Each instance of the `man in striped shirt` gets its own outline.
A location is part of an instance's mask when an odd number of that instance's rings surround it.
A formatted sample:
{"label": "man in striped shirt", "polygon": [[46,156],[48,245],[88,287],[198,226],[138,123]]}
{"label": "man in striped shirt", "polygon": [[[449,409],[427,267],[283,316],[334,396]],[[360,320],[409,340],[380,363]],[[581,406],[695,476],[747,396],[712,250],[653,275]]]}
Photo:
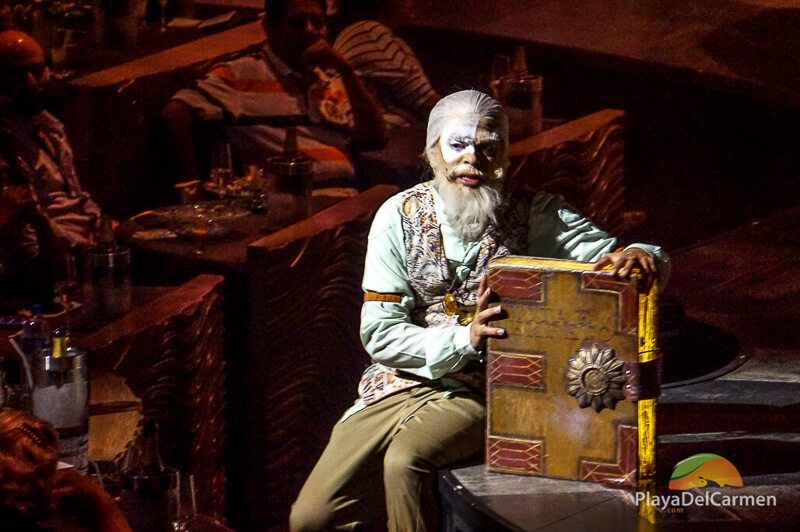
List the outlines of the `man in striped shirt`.
{"label": "man in striped shirt", "polygon": [[409,16],[413,16],[413,6],[402,0],[385,1],[337,0],[331,28],[340,29],[332,47],[347,60],[383,108],[384,117],[388,125],[407,125],[411,123],[424,123],[432,107],[441,97],[431,84],[414,52],[405,41],[395,35],[389,27],[394,27],[408,21]]}
{"label": "man in striped shirt", "polygon": [[195,127],[200,123],[219,122],[231,143],[236,166],[263,164],[267,157],[280,153],[287,125],[297,125],[298,149],[312,158],[317,182],[345,182],[354,175],[349,153],[350,148],[371,149],[382,147],[386,141],[385,127],[379,106],[345,59],[328,45],[324,0],[266,0],[263,24],[267,40],[255,53],[216,66],[192,88],[179,91],[166,106],[163,113],[177,180],[205,178],[199,173],[195,149]]}
{"label": "man in striped shirt", "polygon": [[378,22],[370,20],[362,20],[349,25],[339,34],[334,43],[333,48],[344,57],[375,96],[383,108],[385,121],[392,125],[404,125],[417,122],[424,122],[433,105],[441,98],[431,85],[412,49],[401,39],[395,36],[389,28]]}

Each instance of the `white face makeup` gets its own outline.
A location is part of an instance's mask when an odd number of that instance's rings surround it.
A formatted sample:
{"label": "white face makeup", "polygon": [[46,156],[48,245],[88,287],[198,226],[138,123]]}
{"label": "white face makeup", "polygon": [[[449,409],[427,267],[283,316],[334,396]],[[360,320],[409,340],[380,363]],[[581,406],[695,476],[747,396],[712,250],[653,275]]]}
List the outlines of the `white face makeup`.
{"label": "white face makeup", "polygon": [[484,122],[454,119],[443,126],[439,142],[439,151],[443,167],[439,170],[449,179],[456,181],[465,186],[472,188],[480,186],[487,179],[502,179],[505,161],[502,137]]}
{"label": "white face makeup", "polygon": [[443,129],[440,138],[440,146],[443,160],[447,163],[451,163],[461,157],[467,149],[474,152],[475,144],[475,138],[478,126],[478,120],[455,120],[448,123]]}

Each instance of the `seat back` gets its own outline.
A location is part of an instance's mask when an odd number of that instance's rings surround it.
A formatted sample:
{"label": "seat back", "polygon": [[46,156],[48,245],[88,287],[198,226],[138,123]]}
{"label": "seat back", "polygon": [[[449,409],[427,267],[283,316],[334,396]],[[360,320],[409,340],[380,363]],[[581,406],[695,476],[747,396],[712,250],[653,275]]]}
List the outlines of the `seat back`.
{"label": "seat back", "polygon": [[[76,344],[89,353],[89,366],[94,373],[103,371],[124,378],[126,384],[141,401],[142,415],[159,420],[161,454],[166,464],[194,475],[197,487],[197,506],[201,513],[220,518],[224,516],[226,478],[224,465],[225,421],[225,362],[223,357],[224,315],[222,300],[222,276],[200,275],[178,287],[149,289],[160,296],[149,300],[146,288],[136,288],[148,302],[136,306],[124,316],[85,336],[76,338]],[[107,408],[126,406],[105,404]]]}
{"label": "seat back", "polygon": [[510,145],[511,164],[505,190],[512,194],[542,190],[563,195],[567,201],[609,233],[619,235],[629,229],[623,216],[624,194],[624,171],[625,143],[622,111],[606,109],[554,127],[534,136]]}
{"label": "seat back", "polygon": [[378,185],[313,216],[253,243],[248,247],[247,270],[248,277],[247,358],[244,364],[243,389],[247,431],[242,458],[247,465],[244,481],[245,513],[252,522],[246,526],[261,529],[285,523],[292,503],[329,438],[330,430],[346,408],[355,401],[358,378],[370,360],[360,343],[358,332],[362,299],[361,282],[368,232],[374,212],[398,187]]}

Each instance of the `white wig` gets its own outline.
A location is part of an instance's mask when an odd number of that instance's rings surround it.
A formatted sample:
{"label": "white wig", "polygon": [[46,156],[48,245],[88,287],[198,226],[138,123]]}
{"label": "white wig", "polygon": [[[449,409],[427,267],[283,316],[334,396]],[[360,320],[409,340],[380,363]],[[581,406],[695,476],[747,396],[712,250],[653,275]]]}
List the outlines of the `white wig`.
{"label": "white wig", "polygon": [[493,98],[481,92],[474,90],[464,90],[449,95],[439,100],[430,112],[427,130],[426,148],[430,149],[437,143],[445,126],[454,119],[478,121],[485,118],[492,122],[505,144],[508,145],[508,118],[501,104]]}

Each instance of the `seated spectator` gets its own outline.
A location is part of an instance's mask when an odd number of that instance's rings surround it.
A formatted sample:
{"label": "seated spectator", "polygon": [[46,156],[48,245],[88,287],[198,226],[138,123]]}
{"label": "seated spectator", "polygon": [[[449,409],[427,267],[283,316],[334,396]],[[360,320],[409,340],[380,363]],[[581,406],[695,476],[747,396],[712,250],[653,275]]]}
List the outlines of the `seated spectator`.
{"label": "seated spectator", "polygon": [[53,266],[56,255],[66,253],[69,248],[78,248],[90,246],[100,212],[99,207],[81,187],[73,165],[72,151],[65,135],[63,124],[54,116],[43,109],[43,96],[49,80],[42,49],[35,40],[23,32],[6,30],[0,32],[0,302],[6,309],[17,309],[35,302],[46,303],[53,298]]}
{"label": "seated spectator", "polygon": [[404,126],[413,123],[424,123],[431,109],[441,97],[433,87],[413,51],[403,40],[395,36],[386,24],[393,24],[399,21],[402,12],[410,9],[406,2],[379,0],[367,2],[360,0],[339,0],[334,19],[338,26],[346,26],[338,33],[333,45],[334,50],[347,60],[381,105],[387,124]]}
{"label": "seated spectator", "polygon": [[263,27],[268,39],[256,53],[217,65],[192,88],[179,91],[168,104],[163,112],[176,181],[207,178],[200,170],[196,134],[200,124],[216,121],[225,126],[228,139],[231,143],[235,164],[240,167],[249,164],[263,165],[266,158],[281,152],[287,125],[297,125],[298,149],[314,160],[314,172],[318,182],[347,181],[354,175],[348,148],[369,149],[382,147],[386,141],[385,128],[378,105],[344,59],[328,45],[324,0],[266,0]]}
{"label": "seated spectator", "polygon": [[49,80],[49,74],[45,65],[43,50],[35,40],[25,33],[13,30],[0,31],[0,179],[4,185],[13,182],[17,177],[7,175],[8,172],[21,172],[29,187],[32,199],[48,220],[56,237],[69,247],[84,247],[90,245],[100,212],[99,207],[81,187],[73,163],[72,151],[65,134],[63,124],[54,116],[43,109],[43,95]]}
{"label": "seated spectator", "polygon": [[53,427],[25,412],[5,409],[0,412],[0,529],[19,531],[76,531],[87,530],[101,532],[129,532],[130,528],[111,497],[90,479],[71,470],[57,470],[57,436]]}

